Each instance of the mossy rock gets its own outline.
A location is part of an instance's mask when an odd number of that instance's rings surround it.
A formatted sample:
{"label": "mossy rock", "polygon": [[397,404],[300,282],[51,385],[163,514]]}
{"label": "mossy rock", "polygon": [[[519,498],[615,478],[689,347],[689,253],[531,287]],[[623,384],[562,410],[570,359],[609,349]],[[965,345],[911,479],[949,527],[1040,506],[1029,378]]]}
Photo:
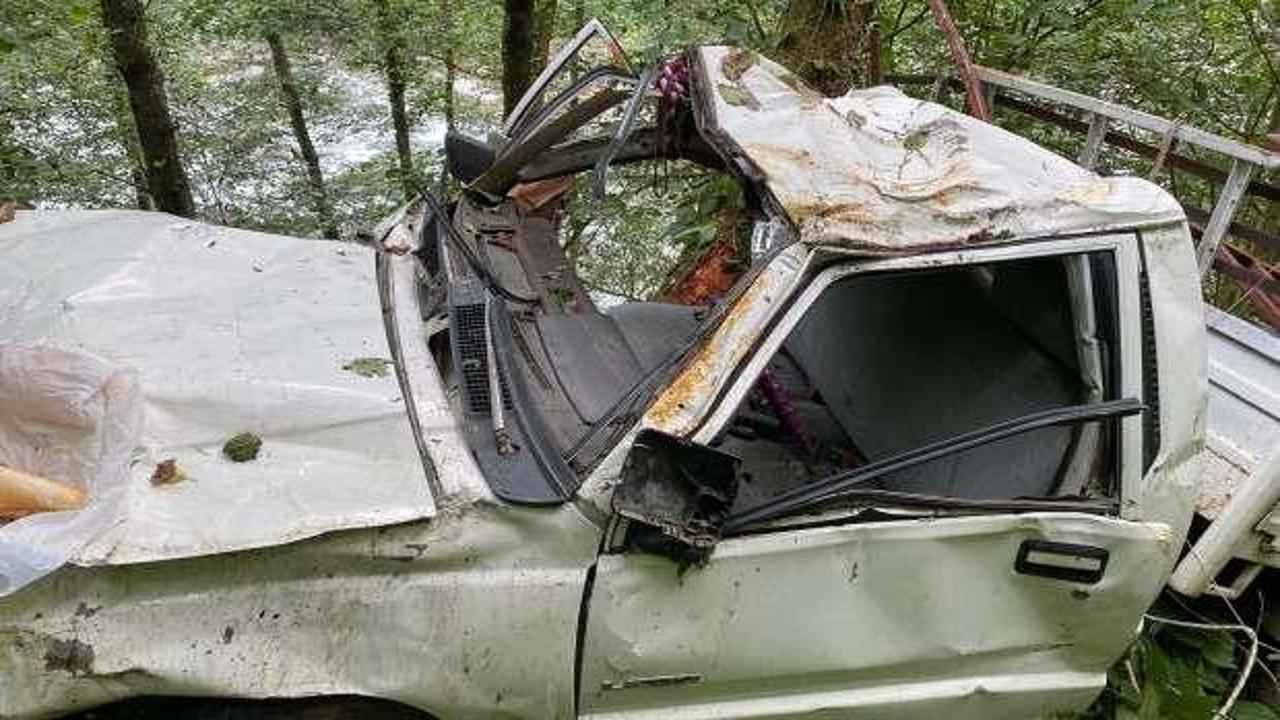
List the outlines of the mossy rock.
{"label": "mossy rock", "polygon": [[227,458],[235,462],[246,462],[255,459],[258,455],[263,442],[259,436],[249,432],[244,432],[233,437],[224,444],[222,451]]}

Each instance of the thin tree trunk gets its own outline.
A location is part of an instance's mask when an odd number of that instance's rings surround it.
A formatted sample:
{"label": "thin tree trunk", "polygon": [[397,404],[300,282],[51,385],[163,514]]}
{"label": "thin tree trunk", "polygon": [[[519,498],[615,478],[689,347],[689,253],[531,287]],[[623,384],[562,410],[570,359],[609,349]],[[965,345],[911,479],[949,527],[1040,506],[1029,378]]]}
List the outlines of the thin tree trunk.
{"label": "thin tree trunk", "polygon": [[558,5],[557,0],[536,0],[535,5],[534,38],[534,50],[531,67],[531,76],[536,76],[545,67],[549,57],[550,49],[550,44],[554,34]]}
{"label": "thin tree trunk", "polygon": [[958,73],[965,87],[967,109],[971,115],[985,121],[990,117],[978,78],[962,38],[951,17],[944,0],[928,0],[936,22],[947,43]]}
{"label": "thin tree trunk", "polygon": [[1280,151],[1280,77],[1276,77],[1276,68],[1280,66],[1280,12],[1269,13],[1269,23],[1264,41],[1265,45],[1263,50],[1269,57],[1268,67],[1273,77],[1274,104],[1266,136],[1264,140],[1264,146],[1273,151]]}
{"label": "thin tree trunk", "polygon": [[288,114],[295,139],[306,168],[314,208],[327,238],[337,238],[338,234],[318,158],[307,127],[301,101],[288,57],[279,33],[271,32],[266,34],[266,39],[271,51],[274,70],[278,82],[283,103]]}
{"label": "thin tree trunk", "polygon": [[504,23],[502,41],[502,79],[504,115],[510,114],[533,80],[533,57],[535,46],[535,0],[504,0]]}
{"label": "thin tree trunk", "polygon": [[175,125],[169,111],[163,72],[157,63],[149,46],[143,9],[138,0],[100,0],[104,25],[110,36],[115,65],[128,91],[129,103],[142,157],[145,163],[146,184],[158,210],[194,218],[195,207],[189,183],[180,155]]}
{"label": "thin tree trunk", "polygon": [[1265,141],[1264,146],[1273,151],[1280,151],[1280,93],[1277,93]]}
{"label": "thin tree trunk", "polygon": [[410,145],[409,124],[405,103],[407,84],[402,42],[396,21],[391,16],[388,0],[376,0],[377,14],[386,46],[383,55],[383,69],[386,81],[398,160],[400,181],[406,197],[412,197],[416,192],[416,177],[413,166],[412,150]]}
{"label": "thin tree trunk", "polygon": [[399,49],[393,44],[385,51],[385,59],[389,101],[391,109],[399,167],[400,178],[406,197],[412,197],[416,191],[416,178],[413,165],[412,150],[410,145],[409,124],[405,104],[406,83],[404,69]]}
{"label": "thin tree trunk", "polygon": [[883,60],[882,38],[878,3],[873,0],[865,4],[868,22],[866,32],[866,56],[867,60],[866,83],[869,87],[884,84],[885,78]]}
{"label": "thin tree trunk", "polygon": [[440,9],[440,21],[441,33],[444,39],[443,59],[445,67],[444,109],[447,128],[451,130],[455,127],[455,91],[456,73],[454,27],[453,9],[451,0],[441,0]]}
{"label": "thin tree trunk", "polygon": [[874,10],[874,0],[845,0],[839,3],[828,0],[789,0],[780,22],[779,40],[775,50],[775,58],[798,75],[810,86],[828,96],[842,95],[863,79],[860,67],[865,56],[863,50],[868,43],[867,31],[871,14]]}
{"label": "thin tree trunk", "polygon": [[[585,26],[586,22],[585,0],[574,0],[572,8],[572,24],[571,33],[575,34]],[[570,68],[570,74],[571,80],[577,82],[580,72],[575,62]]]}
{"label": "thin tree trunk", "polygon": [[117,87],[115,94],[115,117],[117,133],[129,165],[131,182],[133,187],[136,206],[142,210],[156,210],[155,203],[148,189],[146,172],[137,133],[130,110],[128,97],[123,87]]}
{"label": "thin tree trunk", "polygon": [[406,197],[412,197],[416,191],[416,178],[413,166],[412,152],[410,144],[409,125],[405,104],[406,83],[404,69],[398,48],[393,44],[386,50],[384,60],[386,68],[389,101],[391,109],[399,167],[400,178]]}

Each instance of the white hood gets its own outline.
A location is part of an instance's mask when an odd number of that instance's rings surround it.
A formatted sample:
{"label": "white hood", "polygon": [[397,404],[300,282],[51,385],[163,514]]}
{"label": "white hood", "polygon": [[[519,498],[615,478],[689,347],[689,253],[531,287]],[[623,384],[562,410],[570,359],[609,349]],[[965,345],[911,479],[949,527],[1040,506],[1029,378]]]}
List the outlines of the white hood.
{"label": "white hood", "polygon": [[[370,377],[344,368],[357,359],[390,359],[375,283],[373,251],[353,244],[298,239],[205,225],[162,214],[128,211],[20,212],[16,221],[0,225],[0,342],[42,343],[86,351],[137,371],[146,405],[142,441],[134,455],[124,521],[99,536],[75,560],[81,564],[118,563],[192,556],[278,544],[340,529],[377,526],[429,517],[435,509],[393,368],[371,361],[366,366],[387,371]],[[222,443],[242,430],[258,434],[265,441],[258,459],[237,464],[221,456]],[[172,457],[189,478],[172,485],[154,486],[149,482],[157,462]]]}

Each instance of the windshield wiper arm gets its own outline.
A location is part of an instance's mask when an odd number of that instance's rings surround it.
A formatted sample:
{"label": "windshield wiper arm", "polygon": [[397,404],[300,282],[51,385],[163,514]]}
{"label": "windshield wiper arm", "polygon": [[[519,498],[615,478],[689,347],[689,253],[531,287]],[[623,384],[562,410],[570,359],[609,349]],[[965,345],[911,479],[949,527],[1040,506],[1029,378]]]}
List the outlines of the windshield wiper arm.
{"label": "windshield wiper arm", "polygon": [[730,533],[753,524],[790,514],[860,484],[921,464],[1014,436],[1045,428],[1134,415],[1146,409],[1142,402],[1133,397],[1121,400],[1051,409],[1020,417],[934,443],[853,469],[778,496],[766,504],[732,515],[726,522],[724,533]]}

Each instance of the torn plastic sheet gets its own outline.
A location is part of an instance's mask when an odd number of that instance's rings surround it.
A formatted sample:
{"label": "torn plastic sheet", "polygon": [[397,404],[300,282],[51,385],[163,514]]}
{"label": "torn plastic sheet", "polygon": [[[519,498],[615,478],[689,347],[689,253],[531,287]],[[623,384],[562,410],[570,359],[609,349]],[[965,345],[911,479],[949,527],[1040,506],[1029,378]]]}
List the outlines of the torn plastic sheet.
{"label": "torn plastic sheet", "polygon": [[[390,358],[374,277],[373,250],[353,244],[300,239],[206,225],[162,214],[127,211],[19,212],[16,221],[0,226],[0,339],[85,351],[138,372],[146,421],[134,460],[123,518],[72,559],[79,564],[126,563],[205,555],[275,545],[341,529],[387,525],[431,516],[435,510],[394,373],[368,377],[344,368],[361,358]],[[263,438],[261,454],[251,462],[235,463],[221,455],[226,440],[247,430]],[[187,479],[154,487],[150,480],[158,464],[172,458]]]}
{"label": "torn plastic sheet", "polygon": [[85,490],[89,501],[81,510],[35,513],[0,525],[0,597],[14,592],[66,563],[93,539],[122,519],[127,500],[130,460],[140,432],[142,408],[137,378],[131,371],[86,353],[0,342],[0,463]]}

